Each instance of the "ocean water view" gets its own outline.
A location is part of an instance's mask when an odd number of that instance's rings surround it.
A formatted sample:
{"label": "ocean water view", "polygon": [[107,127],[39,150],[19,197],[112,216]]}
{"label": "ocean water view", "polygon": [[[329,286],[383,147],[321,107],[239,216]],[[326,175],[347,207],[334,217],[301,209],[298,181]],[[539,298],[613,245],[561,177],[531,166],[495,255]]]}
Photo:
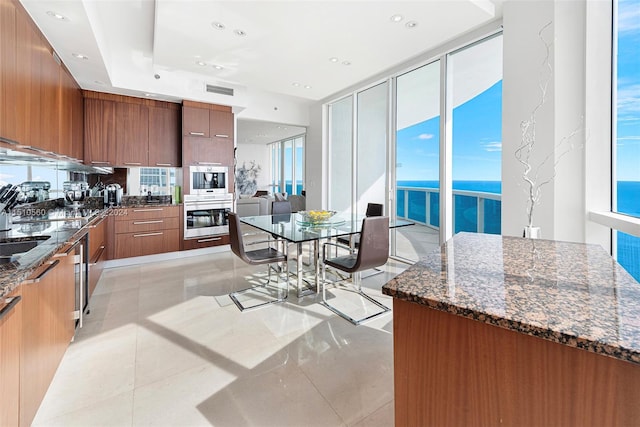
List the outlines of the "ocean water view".
{"label": "ocean water view", "polygon": [[[454,229],[456,233],[462,231],[478,232],[477,215],[479,203],[484,210],[484,222],[481,230],[486,233],[495,234],[501,234],[501,201],[482,197],[482,193],[501,194],[501,181],[453,181],[454,199]],[[397,215],[428,225],[439,227],[439,181],[406,180],[397,182]],[[617,247],[618,261],[636,280],[640,281],[640,238],[617,231]],[[640,217],[640,181],[618,181],[617,189],[618,212]],[[456,195],[456,191],[478,193],[476,197],[464,193]]]}
{"label": "ocean water view", "polygon": [[[617,232],[617,260],[636,280],[640,281],[640,237],[633,236],[622,232]],[[617,181],[617,212],[627,214],[636,217],[640,217],[640,181]]]}
{"label": "ocean water view", "polygon": [[[501,181],[459,181],[453,181],[454,199],[454,229],[456,233],[461,231],[478,232],[478,208],[483,209],[483,219],[480,229],[483,233],[500,234],[501,230],[501,202],[490,196],[501,194]],[[439,181],[399,180],[397,184],[397,215],[431,226],[439,227]],[[488,193],[487,197],[482,195]]]}

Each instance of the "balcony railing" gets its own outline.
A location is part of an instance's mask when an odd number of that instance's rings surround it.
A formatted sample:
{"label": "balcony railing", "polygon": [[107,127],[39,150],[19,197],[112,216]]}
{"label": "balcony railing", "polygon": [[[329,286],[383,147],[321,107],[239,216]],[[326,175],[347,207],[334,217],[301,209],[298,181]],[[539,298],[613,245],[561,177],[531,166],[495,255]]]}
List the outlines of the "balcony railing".
{"label": "balcony railing", "polygon": [[[501,234],[501,194],[464,190],[453,190],[454,232],[465,231],[482,233]],[[434,229],[439,229],[439,189],[435,188],[411,187],[397,187],[397,217],[410,220]]]}

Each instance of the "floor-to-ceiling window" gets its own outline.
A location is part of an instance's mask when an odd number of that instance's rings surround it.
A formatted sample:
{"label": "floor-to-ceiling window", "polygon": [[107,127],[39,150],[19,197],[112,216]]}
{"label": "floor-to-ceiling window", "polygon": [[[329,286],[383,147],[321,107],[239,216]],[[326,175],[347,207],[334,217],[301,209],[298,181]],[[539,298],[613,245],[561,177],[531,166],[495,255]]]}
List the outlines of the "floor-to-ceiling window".
{"label": "floor-to-ceiling window", "polygon": [[450,54],[447,61],[449,112],[452,124],[452,177],[453,199],[453,223],[454,233],[462,231],[501,234],[501,202],[502,92],[502,36],[496,36]]}
{"label": "floor-to-ceiling window", "polygon": [[304,151],[305,135],[301,135],[296,137],[276,142],[269,144],[270,148],[271,167],[270,168],[270,186],[273,192],[285,192],[288,194],[301,194],[304,189]]}
{"label": "floor-to-ceiling window", "polygon": [[[640,219],[640,110],[639,106],[640,80],[640,0],[618,0],[614,2],[615,42],[615,50],[618,54],[614,57],[615,77],[616,83],[614,87],[616,103],[614,110],[615,121],[614,162],[614,211]],[[616,249],[618,262],[638,280],[640,280],[640,237],[616,231]]]}
{"label": "floor-to-ceiling window", "polygon": [[386,204],[387,155],[388,97],[388,81],[359,92],[357,96],[357,107],[356,172],[356,212],[365,212],[368,203]]}
{"label": "floor-to-ceiling window", "polygon": [[[396,193],[395,208],[398,217],[406,218],[436,229],[439,225],[439,186],[440,94],[440,60],[398,76],[396,80],[396,102],[395,127],[396,131],[395,154],[395,167]],[[407,247],[396,246],[396,255],[405,258],[412,258],[412,254],[404,252]],[[396,240],[396,233],[391,236]]]}
{"label": "floor-to-ceiling window", "polygon": [[328,208],[334,210],[344,212],[351,212],[353,160],[352,148],[353,134],[353,96],[348,96],[329,105],[329,117],[330,135],[329,141]]}
{"label": "floor-to-ceiling window", "polygon": [[279,142],[270,144],[270,161],[271,165],[270,170],[270,187],[272,192],[282,192],[281,179],[281,145]]}
{"label": "floor-to-ceiling window", "polygon": [[[389,78],[386,82],[363,90],[329,104],[329,208],[341,211],[356,210],[363,214],[367,203],[383,196],[389,215],[410,219],[435,234],[445,237],[453,232],[463,231],[501,233],[501,198],[502,36],[498,33],[457,50],[444,53],[427,64]],[[420,250],[411,250],[417,243],[408,238],[409,246],[392,245],[392,255],[415,260]],[[396,109],[389,115],[388,99],[392,99]],[[442,223],[443,213],[447,226],[445,230]],[[398,242],[395,230],[392,242]],[[388,192],[387,181],[393,191]],[[392,137],[388,138],[390,128]]]}

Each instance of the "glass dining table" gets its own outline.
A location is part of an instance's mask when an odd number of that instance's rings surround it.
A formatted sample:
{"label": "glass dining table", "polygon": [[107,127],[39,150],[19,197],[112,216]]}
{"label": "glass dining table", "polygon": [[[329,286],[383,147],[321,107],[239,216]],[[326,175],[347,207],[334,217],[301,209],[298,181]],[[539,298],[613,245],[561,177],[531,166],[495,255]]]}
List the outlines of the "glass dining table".
{"label": "glass dining table", "polygon": [[[308,223],[300,213],[239,217],[242,223],[249,225],[285,241],[285,249],[288,257],[295,253],[297,286],[297,297],[301,297],[318,291],[320,265],[319,264],[319,247],[322,240],[332,239],[343,236],[353,236],[361,231],[364,215],[348,214],[338,214],[320,223]],[[302,259],[303,243],[309,243],[313,245],[313,253],[309,260],[312,267],[313,286],[308,286],[309,280],[303,278],[304,263]],[[389,228],[395,228],[413,225],[413,222],[399,219],[390,219]]]}

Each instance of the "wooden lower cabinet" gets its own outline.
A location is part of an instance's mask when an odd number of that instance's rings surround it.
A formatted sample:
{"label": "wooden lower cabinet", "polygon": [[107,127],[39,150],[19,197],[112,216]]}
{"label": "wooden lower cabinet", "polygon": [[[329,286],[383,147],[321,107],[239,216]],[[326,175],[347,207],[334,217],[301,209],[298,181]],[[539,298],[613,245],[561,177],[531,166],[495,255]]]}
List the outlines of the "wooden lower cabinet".
{"label": "wooden lower cabinet", "polygon": [[0,426],[12,427],[19,425],[20,375],[20,367],[22,324],[22,312],[23,304],[21,300],[21,291],[20,287],[0,300],[4,300],[0,306],[0,422]]}
{"label": "wooden lower cabinet", "polygon": [[115,244],[116,258],[123,258],[156,254],[176,251],[179,250],[179,229],[172,230],[161,230],[137,233],[125,233],[117,234]]}
{"label": "wooden lower cabinet", "polygon": [[572,347],[426,307],[412,302],[393,299],[393,314],[395,421],[396,426],[584,426],[637,426],[640,419],[640,365]]}
{"label": "wooden lower cabinet", "polygon": [[104,263],[107,257],[106,242],[106,232],[108,217],[102,217],[90,226],[88,241],[89,251],[88,249],[89,263],[89,282],[88,286],[89,298],[91,297],[96,287],[104,267]]}
{"label": "wooden lower cabinet", "polygon": [[75,309],[75,278],[73,253],[60,252],[35,271],[33,275],[21,284],[23,302],[22,352],[20,370],[20,425],[27,426],[31,424],[61,360],[74,334],[75,324],[73,313]]}
{"label": "wooden lower cabinet", "polygon": [[115,224],[114,259],[156,254],[176,251],[180,250],[180,206],[164,206],[162,207],[151,207],[129,208],[122,212],[123,214],[115,217]]}
{"label": "wooden lower cabinet", "polygon": [[203,248],[230,244],[230,239],[228,234],[224,235],[203,237],[185,240],[183,242],[183,250],[187,250]]}

